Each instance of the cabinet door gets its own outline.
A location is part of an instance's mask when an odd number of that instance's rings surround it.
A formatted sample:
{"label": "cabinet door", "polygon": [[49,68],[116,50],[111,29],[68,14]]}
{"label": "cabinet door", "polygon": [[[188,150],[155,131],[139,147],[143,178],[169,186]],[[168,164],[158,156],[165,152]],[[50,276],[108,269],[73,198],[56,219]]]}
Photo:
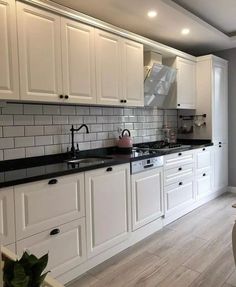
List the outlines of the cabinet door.
{"label": "cabinet door", "polygon": [[177,108],[184,109],[195,109],[196,93],[196,63],[189,60],[184,59],[177,57],[176,61],[177,73]]}
{"label": "cabinet door", "polygon": [[127,239],[128,235],[128,208],[130,187],[129,172],[129,165],[120,165],[105,169],[100,169],[85,173],[86,212],[87,238],[87,246],[88,256],[91,257],[96,255]]}
{"label": "cabinet door", "polygon": [[228,105],[227,84],[228,86],[227,77],[227,63],[218,61],[213,59],[213,101],[212,99],[213,105],[213,124],[212,122],[213,130],[213,141],[215,144],[224,143],[228,143]]}
{"label": "cabinet door", "polygon": [[106,32],[101,30],[95,29],[95,39],[96,61],[96,71],[97,93],[97,104],[109,104],[120,105],[120,103],[122,92],[121,61],[121,52],[122,42],[121,38],[115,35]]}
{"label": "cabinet door", "polygon": [[223,144],[215,147],[214,152],[214,187],[215,191],[217,191],[223,188],[227,187],[228,183],[228,146],[227,144]]}
{"label": "cabinet door", "polygon": [[62,92],[62,81],[61,58],[60,20],[59,16],[43,10],[17,2],[18,37],[19,49],[20,77],[20,83],[21,99],[36,101],[52,101],[59,100],[59,96]]}
{"label": "cabinet door", "polygon": [[59,224],[63,224],[81,217],[84,216],[84,173],[76,175],[70,175],[62,177],[58,177],[57,179],[45,180],[41,181],[18,186],[15,187],[16,225],[17,240],[33,235]]}
{"label": "cabinet door", "polygon": [[0,0],[0,31],[1,29],[0,38],[0,99],[19,99],[19,89],[18,68],[17,45],[16,28],[15,5],[15,0]]}
{"label": "cabinet door", "polygon": [[143,45],[129,40],[123,39],[123,46],[122,50],[123,50],[122,60],[123,66],[122,64],[123,86],[123,98],[127,101],[124,105],[133,106],[144,106],[144,95],[143,80],[144,82],[143,75]]}
{"label": "cabinet door", "polygon": [[197,150],[196,153],[196,167],[197,169],[201,169],[206,168],[211,166],[212,159],[211,161],[212,155],[212,149],[210,148],[202,148],[201,150]]}
{"label": "cabinet door", "polygon": [[208,195],[214,191],[212,187],[212,177],[211,170],[209,169],[205,171],[201,171],[203,172],[197,176],[196,181],[196,189],[197,198],[199,199],[203,197]]}
{"label": "cabinet door", "polygon": [[94,28],[66,18],[61,18],[62,56],[63,78],[63,85],[64,95],[68,95],[69,98],[65,101],[71,103],[88,103],[95,104],[96,102],[95,70],[95,59],[94,36]]}
{"label": "cabinet door", "polygon": [[14,203],[13,192],[13,188],[2,188],[4,189],[0,189],[0,242],[4,245],[6,245],[15,242],[15,232],[14,211]]}
{"label": "cabinet door", "polygon": [[132,176],[132,230],[135,230],[145,225],[162,216],[163,214],[163,173],[162,169],[154,169],[152,170],[133,175]]}
{"label": "cabinet door", "polygon": [[68,271],[77,266],[81,263],[86,259],[85,234],[85,219],[83,218],[60,226],[56,226],[57,234],[52,235],[52,230],[48,230],[46,231],[27,238],[16,243],[17,249],[17,255],[20,256],[25,250],[29,250],[33,254],[39,257],[44,256],[47,252],[49,255],[49,259],[47,269],[51,271],[52,276],[56,277]]}
{"label": "cabinet door", "polygon": [[181,211],[185,208],[192,204],[195,200],[194,184],[194,180],[193,179],[189,179],[189,180],[184,181],[174,184],[168,186],[164,188],[165,198],[165,214],[167,215],[172,212],[176,212]]}

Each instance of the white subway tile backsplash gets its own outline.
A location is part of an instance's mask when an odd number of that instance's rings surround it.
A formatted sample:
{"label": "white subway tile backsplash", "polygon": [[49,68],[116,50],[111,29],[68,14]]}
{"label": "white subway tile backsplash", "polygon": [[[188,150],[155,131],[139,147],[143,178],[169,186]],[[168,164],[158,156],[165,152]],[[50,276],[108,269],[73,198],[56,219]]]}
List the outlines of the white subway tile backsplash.
{"label": "white subway tile backsplash", "polygon": [[[162,128],[163,124],[163,111],[156,108],[134,108],[112,107],[74,106],[39,104],[17,104],[9,104],[4,108],[0,109],[0,160],[4,159],[35,156],[47,154],[52,154],[67,151],[71,144],[70,131],[72,123],[77,128],[84,123],[88,125],[90,134],[86,134],[84,129],[75,133],[75,144],[79,144],[80,149],[85,149],[105,147],[115,145],[119,135],[124,128],[128,128],[130,131],[135,143],[149,141],[161,140],[163,136]],[[177,111],[167,111],[167,121],[172,127],[176,127],[177,121]],[[12,149],[13,151],[12,155],[9,154]]]}
{"label": "white subway tile backsplash", "polygon": [[6,137],[15,137],[24,136],[24,126],[5,126],[7,127],[3,127],[3,136]]}

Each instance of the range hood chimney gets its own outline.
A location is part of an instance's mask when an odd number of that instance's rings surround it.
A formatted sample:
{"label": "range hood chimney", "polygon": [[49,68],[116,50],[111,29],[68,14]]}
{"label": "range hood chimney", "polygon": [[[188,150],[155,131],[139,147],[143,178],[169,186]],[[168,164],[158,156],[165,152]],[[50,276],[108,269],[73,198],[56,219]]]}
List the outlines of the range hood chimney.
{"label": "range hood chimney", "polygon": [[144,102],[146,106],[156,106],[162,109],[167,95],[172,84],[175,80],[176,76],[176,69],[163,65],[162,64],[162,57],[160,54],[153,52],[144,52],[144,66],[145,64],[144,71]]}

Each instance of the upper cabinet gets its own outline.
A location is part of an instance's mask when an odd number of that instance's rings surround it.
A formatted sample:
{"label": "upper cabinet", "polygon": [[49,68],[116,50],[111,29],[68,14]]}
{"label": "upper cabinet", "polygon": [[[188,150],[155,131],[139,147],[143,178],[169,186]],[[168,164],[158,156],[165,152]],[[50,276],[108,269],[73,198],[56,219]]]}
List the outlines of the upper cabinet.
{"label": "upper cabinet", "polygon": [[166,97],[165,108],[180,109],[196,109],[196,63],[190,60],[185,59],[178,57],[170,59],[163,59],[163,63],[176,69],[177,69],[177,75],[176,80],[171,87],[168,97]]}
{"label": "upper cabinet", "polygon": [[29,5],[17,2],[17,9],[20,74],[21,99],[25,100],[34,101],[56,102],[86,104],[118,105],[121,106],[142,106],[144,97],[143,90],[143,45],[137,43],[118,36],[66,18],[58,16],[53,13],[33,7]]}
{"label": "upper cabinet", "polygon": [[97,87],[97,104],[129,106],[143,106],[144,102],[143,77],[143,45],[120,37],[104,31],[96,29],[95,43],[96,53],[96,65]]}
{"label": "upper cabinet", "polygon": [[17,2],[18,39],[19,43],[20,82],[21,99],[36,101],[56,101],[61,93],[62,94],[62,76],[61,58],[60,17],[56,15],[34,7]]}
{"label": "upper cabinet", "polygon": [[15,0],[0,0],[0,31],[1,29],[0,38],[0,99],[8,99],[10,100],[19,99],[19,81],[17,49],[16,25],[15,12]]}
{"label": "upper cabinet", "polygon": [[228,143],[228,92],[227,88],[228,84],[228,66],[227,61],[218,57],[211,55],[200,57],[199,56],[197,64],[197,114],[206,114],[206,127],[196,130],[196,136],[199,138],[207,138],[211,139],[215,144],[219,144]]}

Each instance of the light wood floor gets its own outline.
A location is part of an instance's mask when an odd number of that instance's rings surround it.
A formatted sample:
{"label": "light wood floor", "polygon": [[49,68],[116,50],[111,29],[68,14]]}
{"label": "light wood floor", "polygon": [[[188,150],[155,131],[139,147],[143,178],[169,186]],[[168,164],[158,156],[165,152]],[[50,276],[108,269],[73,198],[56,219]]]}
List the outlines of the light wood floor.
{"label": "light wood floor", "polygon": [[236,268],[234,265],[231,243],[231,233],[232,227],[236,218],[236,209],[231,208],[232,203],[236,203],[236,194],[227,194],[210,202],[167,226],[144,241],[119,254],[86,273],[83,277],[69,285],[69,287],[132,287],[136,286],[141,287],[215,287],[229,287],[236,286]]}

